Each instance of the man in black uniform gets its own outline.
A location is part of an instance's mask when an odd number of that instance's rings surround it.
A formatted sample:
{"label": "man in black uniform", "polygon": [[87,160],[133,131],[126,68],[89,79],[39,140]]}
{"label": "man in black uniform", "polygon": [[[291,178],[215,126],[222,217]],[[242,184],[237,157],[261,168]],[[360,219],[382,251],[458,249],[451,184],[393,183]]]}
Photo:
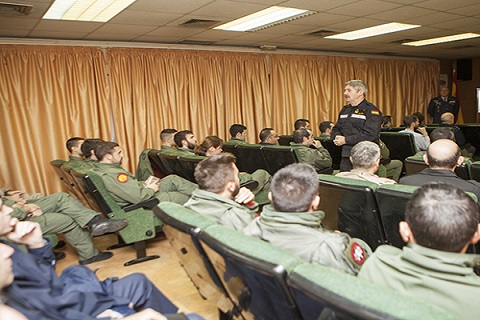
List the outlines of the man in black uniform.
{"label": "man in black uniform", "polygon": [[439,91],[440,95],[432,99],[429,104],[427,112],[433,119],[433,123],[441,124],[441,115],[445,113],[445,112],[449,112],[453,114],[456,119],[459,109],[459,105],[456,97],[449,96],[449,90],[447,86],[441,85]]}
{"label": "man in black uniform", "polygon": [[379,144],[379,135],[381,126],[382,114],[377,107],[365,99],[367,88],[366,84],[360,80],[352,80],[345,83],[344,96],[349,104],[343,107],[340,113],[336,124],[333,128],[331,135],[332,139],[337,146],[342,146],[342,159],[340,165],[340,171],[350,171],[352,168],[352,164],[349,158],[352,147],[360,141],[371,141]]}

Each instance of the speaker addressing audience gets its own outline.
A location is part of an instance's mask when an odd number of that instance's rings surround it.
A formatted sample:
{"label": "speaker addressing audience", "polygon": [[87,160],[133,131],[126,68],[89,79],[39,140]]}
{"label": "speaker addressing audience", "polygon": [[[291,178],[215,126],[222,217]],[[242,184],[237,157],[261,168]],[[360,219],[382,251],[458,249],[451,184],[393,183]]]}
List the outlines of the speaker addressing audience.
{"label": "speaker addressing audience", "polygon": [[348,171],[352,169],[352,165],[349,158],[352,147],[360,141],[372,141],[378,144],[382,118],[382,114],[376,106],[366,100],[365,97],[368,89],[365,83],[360,80],[352,80],[345,83],[344,94],[345,99],[349,104],[343,107],[340,112],[337,122],[332,131],[331,138],[337,146],[342,146],[342,159],[340,165],[340,171]]}
{"label": "speaker addressing audience", "polygon": [[346,233],[335,232],[324,229],[321,223],[326,213],[319,210],[320,198],[318,194],[319,184],[315,170],[311,165],[298,163],[290,165],[280,170],[274,175],[269,196],[271,204],[264,207],[260,217],[254,220],[244,229],[244,233],[269,242],[273,245],[289,251],[307,261],[324,265],[352,274],[356,274],[371,252],[369,246],[360,239],[352,239]]}
{"label": "speaker addressing audience", "polygon": [[380,149],[378,145],[369,141],[361,141],[352,148],[350,159],[353,166],[353,170],[338,173],[336,176],[372,182],[380,185],[383,184],[396,184],[394,180],[380,177],[375,174],[378,170],[380,165]]}
{"label": "speaker addressing audience", "polygon": [[194,174],[196,180],[198,184],[198,188],[193,192],[192,196],[184,206],[203,215],[217,223],[236,230],[242,230],[253,218],[256,212],[256,207],[252,210],[248,206],[254,200],[254,194],[248,189],[244,187],[240,187],[240,181],[238,177],[238,170],[235,164],[236,157],[229,153],[223,153],[221,154],[212,156],[203,160],[196,166]]}
{"label": "speaker addressing audience", "polygon": [[96,166],[93,171],[101,177],[104,183],[106,188],[116,202],[121,206],[140,202],[155,197],[161,202],[168,201],[183,204],[188,200],[194,190],[196,189],[197,185],[189,181],[175,175],[170,175],[158,181],[138,181],[135,176],[121,167],[123,156],[123,150],[116,142],[105,142],[99,144],[95,150],[95,153],[100,162]]}
{"label": "speaker addressing audience", "polygon": [[478,298],[480,294],[480,278],[473,272],[473,267],[479,264],[480,259],[478,255],[465,253],[469,244],[476,244],[480,238],[480,218],[478,205],[460,189],[446,184],[428,184],[416,190],[406,207],[405,218],[399,225],[399,231],[403,240],[408,243],[402,250],[389,245],[383,245],[377,248],[375,252],[365,263],[358,276],[422,301],[436,305],[458,316],[458,319],[478,319]]}
{"label": "speaker addressing audience", "polygon": [[427,150],[424,160],[429,167],[416,174],[405,176],[400,179],[399,183],[408,185],[421,186],[433,182],[443,182],[457,187],[465,191],[474,193],[480,200],[480,183],[473,180],[465,180],[457,176],[454,171],[457,165],[461,165],[464,161],[464,157],[460,155],[460,150],[457,144],[450,140],[442,139],[433,142]]}

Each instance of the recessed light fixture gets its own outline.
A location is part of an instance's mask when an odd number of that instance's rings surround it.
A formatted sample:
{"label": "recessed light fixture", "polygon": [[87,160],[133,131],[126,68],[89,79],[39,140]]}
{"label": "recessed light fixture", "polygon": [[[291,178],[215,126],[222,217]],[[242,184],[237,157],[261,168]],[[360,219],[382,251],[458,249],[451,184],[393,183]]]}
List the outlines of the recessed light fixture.
{"label": "recessed light fixture", "polygon": [[243,32],[248,31],[256,31],[270,27],[293,20],[313,14],[318,12],[313,11],[277,6],[273,6],[268,8],[246,16],[213,28],[218,30],[237,31]]}
{"label": "recessed light fixture", "polygon": [[106,22],[122,11],[136,0],[56,0],[43,17],[43,19],[62,20],[86,21],[99,22]]}
{"label": "recessed light fixture", "polygon": [[401,23],[392,22],[390,23],[372,27],[357,30],[340,34],[324,37],[330,39],[350,40],[354,40],[386,34],[420,27],[420,25],[405,24]]}
{"label": "recessed light fixture", "polygon": [[448,42],[456,41],[480,37],[480,34],[474,33],[462,33],[464,34],[460,34],[448,36],[434,38],[422,40],[410,42],[402,43],[402,45],[413,46],[423,46],[436,44]]}

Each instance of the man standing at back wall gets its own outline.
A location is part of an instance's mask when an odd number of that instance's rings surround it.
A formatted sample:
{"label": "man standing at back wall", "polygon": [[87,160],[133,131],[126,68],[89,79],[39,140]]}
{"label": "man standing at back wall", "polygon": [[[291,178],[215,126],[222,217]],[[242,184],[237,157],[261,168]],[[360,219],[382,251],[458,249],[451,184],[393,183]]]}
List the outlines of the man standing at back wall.
{"label": "man standing at back wall", "polygon": [[351,80],[345,83],[344,96],[346,100],[349,104],[343,107],[340,113],[336,124],[333,128],[331,135],[332,139],[337,146],[342,146],[342,159],[340,165],[340,171],[349,171],[353,168],[349,158],[351,150],[354,145],[361,141],[371,141],[378,144],[382,117],[382,114],[376,106],[366,100],[365,96],[368,90],[366,84],[360,80]]}

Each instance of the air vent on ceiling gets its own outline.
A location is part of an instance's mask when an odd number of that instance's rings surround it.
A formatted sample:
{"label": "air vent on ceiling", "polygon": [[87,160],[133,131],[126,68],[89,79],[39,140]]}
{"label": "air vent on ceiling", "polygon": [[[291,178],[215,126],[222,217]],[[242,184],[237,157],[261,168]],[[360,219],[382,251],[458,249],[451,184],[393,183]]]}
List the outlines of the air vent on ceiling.
{"label": "air vent on ceiling", "polygon": [[14,11],[24,15],[28,15],[32,12],[33,5],[19,4],[3,2],[0,2],[0,13],[14,13],[11,11]]}
{"label": "air vent on ceiling", "polygon": [[304,34],[310,36],[315,36],[322,37],[329,36],[335,34],[335,31],[327,30],[319,30],[312,32]]}
{"label": "air vent on ceiling", "polygon": [[196,19],[191,19],[187,21],[180,24],[179,26],[183,27],[196,28],[210,28],[215,25],[221,22],[216,20]]}
{"label": "air vent on ceiling", "polygon": [[210,41],[192,40],[185,39],[177,43],[181,44],[198,45],[210,45],[214,42]]}

